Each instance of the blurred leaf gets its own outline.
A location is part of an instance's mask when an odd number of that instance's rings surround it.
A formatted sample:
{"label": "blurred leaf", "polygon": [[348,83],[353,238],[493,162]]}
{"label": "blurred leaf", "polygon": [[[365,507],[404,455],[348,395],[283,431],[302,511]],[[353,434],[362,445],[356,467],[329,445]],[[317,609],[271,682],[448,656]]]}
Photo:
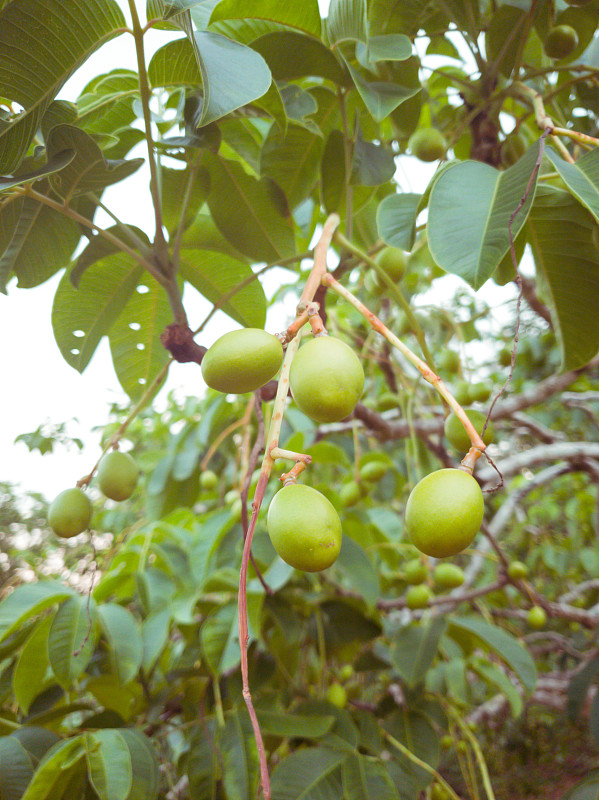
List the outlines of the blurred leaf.
{"label": "blurred leaf", "polygon": [[227,797],[233,800],[253,800],[256,786],[259,779],[259,769],[258,756],[250,720],[245,708],[239,711],[235,709],[228,712],[225,719],[225,725],[220,736],[219,747],[223,763],[223,782]]}
{"label": "blurred leaf", "polygon": [[341,550],[336,565],[345,575],[352,590],[359,593],[370,607],[374,607],[381,594],[380,580],[377,571],[363,548],[349,536],[343,536]]}
{"label": "blurred leaf", "polygon": [[136,676],[142,661],[143,647],[141,636],[136,620],[127,609],[112,603],[105,603],[97,607],[99,622],[108,644],[112,668],[115,675],[122,684],[126,684]]}
{"label": "blurred leaf", "polygon": [[70,689],[86,667],[92,655],[97,639],[96,607],[92,598],[87,598],[76,595],[62,602],[53,618],[48,638],[47,647],[50,664],[57,680],[64,689]]}
{"label": "blurred leaf", "polygon": [[82,744],[82,737],[76,736],[69,739],[63,740],[50,749],[43,758],[35,772],[27,789],[21,800],[47,800],[51,798],[61,798],[63,792],[67,786],[73,773],[78,770],[78,766],[85,753]]}
{"label": "blurred leaf", "polygon": [[84,734],[83,739],[85,745],[89,776],[91,784],[101,800],[125,800],[129,798],[132,786],[132,764],[129,749],[126,741],[119,730],[104,729]]}
{"label": "blurred leaf", "polygon": [[589,689],[593,681],[599,672],[599,652],[586,661],[571,677],[567,692],[568,702],[567,710],[569,718],[573,721],[577,718],[581,711],[587,698]]}
{"label": "blurred leaf", "polygon": [[385,767],[382,763],[374,761],[361,754],[350,755],[343,765],[343,778],[344,792],[343,797],[347,800],[398,800],[398,794]]}
{"label": "blurred leaf", "polygon": [[496,689],[505,696],[509,703],[513,716],[518,717],[522,713],[523,707],[522,697],[507,675],[498,665],[480,658],[475,658],[470,661],[469,666],[477,675],[495,691]]}
{"label": "blurred leaf", "polygon": [[599,150],[593,150],[583,155],[579,160],[572,164],[562,159],[552,148],[548,147],[545,152],[547,157],[551,162],[570,191],[590,212],[595,218],[599,225]]}
{"label": "blurred leaf", "polygon": [[422,622],[403,627],[392,634],[391,659],[393,667],[397,670],[409,687],[413,688],[424,679],[427,671],[431,666],[437,653],[440,638],[444,632],[446,625],[444,618],[438,617],[427,624]]}
{"label": "blurred leaf", "polygon": [[516,8],[511,5],[503,5],[495,11],[491,19],[485,40],[488,58],[492,62],[494,67],[505,76],[510,76],[514,68],[521,44],[521,37],[513,34],[524,26],[528,18],[525,10]]}
{"label": "blurred leaf", "polygon": [[347,757],[347,753],[320,748],[304,748],[296,751],[286,758],[279,762],[273,771],[271,780],[272,800],[309,800],[341,798],[343,794],[342,773],[342,766]]}
{"label": "blurred leaf", "polygon": [[585,778],[566,793],[560,800],[599,800],[599,770],[593,770]]}
{"label": "blurred leaf", "polygon": [[276,126],[272,126],[264,142],[260,159],[260,170],[262,175],[272,178],[284,191],[291,209],[296,208],[311,192],[318,178],[318,172],[323,146],[322,137],[296,125],[290,125],[284,135]]}
{"label": "blurred leaf", "polygon": [[74,594],[73,590],[57,581],[43,580],[35,583],[23,584],[15,589],[12,593],[0,603],[0,641],[4,640],[11,632],[17,629],[31,617]]}
{"label": "blurred leaf", "polygon": [[330,0],[326,25],[327,37],[332,47],[345,40],[367,42],[367,33],[366,0]]}
{"label": "blurred leaf", "polygon": [[160,786],[160,767],[156,753],[149,739],[142,731],[129,728],[122,728],[117,732],[125,741],[128,748],[131,761],[132,782],[131,793],[127,796],[127,800],[154,800],[158,797]]}
{"label": "blurred leaf", "polygon": [[20,742],[12,736],[5,736],[0,739],[0,797],[4,800],[20,800],[24,793],[33,775],[33,766],[31,758]]}
{"label": "blurred leaf", "polygon": [[304,738],[309,739],[322,737],[329,732],[335,721],[334,716],[327,716],[290,713],[262,710],[257,712],[261,729],[263,733],[286,738]]}
{"label": "blurred leaf", "polygon": [[363,140],[359,126],[354,136],[354,145],[353,149],[351,183],[363,186],[376,186],[391,181],[396,169],[395,158],[391,150],[380,144]]}
{"label": "blurred leaf", "polygon": [[33,700],[46,687],[46,679],[49,665],[48,644],[48,638],[50,627],[52,623],[52,617],[50,616],[41,620],[34,629],[24,646],[22,650],[13,673],[13,691],[16,699],[23,712],[27,714]]}

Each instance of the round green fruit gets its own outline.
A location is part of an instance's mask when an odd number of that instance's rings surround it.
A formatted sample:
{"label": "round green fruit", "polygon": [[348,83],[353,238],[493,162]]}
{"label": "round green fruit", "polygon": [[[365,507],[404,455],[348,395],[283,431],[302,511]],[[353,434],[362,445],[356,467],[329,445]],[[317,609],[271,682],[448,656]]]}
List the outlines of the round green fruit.
{"label": "round green fruit", "polygon": [[334,683],[329,686],[326,697],[329,702],[337,708],[342,709],[347,705],[347,693],[344,687],[338,683]]}
{"label": "round green fruit", "polygon": [[470,387],[469,393],[472,401],[476,401],[484,403],[488,400],[492,393],[492,388],[487,383],[481,382],[473,384]]}
{"label": "round green fruit", "polygon": [[547,620],[547,616],[545,610],[539,606],[532,606],[527,613],[527,624],[531,629],[538,630],[542,629],[546,626]]}
{"label": "round green fruit", "polygon": [[484,514],[484,501],[480,486],[470,474],[460,469],[446,468],[431,473],[422,479],[414,488],[409,496],[406,508],[406,530],[413,544],[422,552],[430,556],[441,558],[455,555],[465,549],[472,541],[480,528]]}
{"label": "round green fruit", "polygon": [[[470,439],[457,415],[452,411],[445,420],[444,429],[445,435],[448,440],[455,449],[462,453],[467,452],[472,445]],[[477,410],[470,409],[466,413],[480,437],[486,420],[487,415]],[[482,438],[485,445],[489,445],[494,439],[494,429],[491,421],[486,429]]]}
{"label": "round green fruit", "polygon": [[412,154],[422,161],[431,162],[445,157],[447,150],[447,143],[442,133],[435,128],[422,128],[414,132],[410,138],[408,143],[408,147]]}
{"label": "round green fruit", "polygon": [[342,505],[345,507],[353,506],[359,501],[362,495],[361,489],[359,485],[356,481],[350,481],[342,486],[339,493]]}
{"label": "round green fruit", "polygon": [[223,334],[206,352],[201,363],[202,373],[207,386],[224,393],[242,394],[256,390],[272,379],[280,368],[283,358],[283,349],[280,341],[273,335],[261,329],[247,328]]}
{"label": "round green fruit", "polygon": [[338,675],[339,679],[343,681],[347,681],[351,679],[355,674],[354,667],[350,664],[344,664],[339,671]]}
{"label": "round green fruit", "polygon": [[460,359],[458,353],[450,349],[445,349],[440,352],[436,360],[437,368],[447,373],[455,375],[459,374],[460,364]]}
{"label": "round green fruit", "polygon": [[391,392],[383,392],[378,399],[377,404],[377,408],[381,411],[389,410],[397,408],[399,405],[399,397],[395,394]]}
{"label": "round green fruit", "polygon": [[341,340],[328,336],[319,336],[311,339],[299,349],[292,362],[290,370],[290,386],[293,398],[300,410],[313,420],[320,423],[334,422],[344,419],[352,412],[362,393],[364,385],[364,372],[359,359],[353,350]]}
{"label": "round green fruit", "polygon": [[433,571],[433,581],[436,588],[448,590],[456,588],[460,586],[464,583],[465,577],[463,570],[457,565],[449,563],[441,563],[436,565]]}
{"label": "round green fruit", "polygon": [[527,565],[520,561],[514,561],[509,564],[507,572],[509,577],[513,580],[521,580],[527,577],[528,573],[528,569]]}
{"label": "round green fruit", "polygon": [[292,484],[279,489],[270,504],[267,516],[267,529],[274,548],[280,557],[287,563],[297,569],[311,572],[322,571],[333,564],[340,552],[342,538],[341,523],[335,508],[325,496],[310,486],[299,484]]}
{"label": "round green fruit", "polygon": [[562,59],[567,57],[573,53],[578,44],[578,35],[575,29],[569,25],[562,24],[551,28],[544,39],[543,48],[546,54],[553,59]]}
{"label": "round green fruit", "polygon": [[385,271],[394,282],[400,282],[406,273],[408,265],[408,260],[405,253],[402,249],[395,247],[389,246],[382,249],[376,258],[377,264],[385,270]]}
{"label": "round green fruit", "polygon": [[408,584],[413,585],[421,584],[427,579],[428,573],[426,565],[418,558],[409,560],[404,566],[404,579]]}
{"label": "round green fruit", "polygon": [[503,348],[499,351],[498,358],[499,364],[504,367],[508,367],[511,366],[512,354],[511,350],[507,348]]}
{"label": "round green fruit", "polygon": [[471,388],[469,383],[463,380],[458,382],[455,388],[454,392],[454,396],[458,403],[463,406],[466,405],[470,405],[473,401],[470,391]]}
{"label": "round green fruit", "polygon": [[130,454],[113,450],[105,455],[100,462],[97,474],[99,486],[104,495],[112,500],[121,501],[130,498],[138,482],[139,472],[136,462]]}
{"label": "round green fruit", "polygon": [[433,596],[429,587],[424,584],[410,586],[407,590],[405,597],[406,606],[411,610],[426,608]]}
{"label": "round green fruit", "polygon": [[218,476],[213,471],[209,470],[205,470],[200,474],[199,483],[201,489],[205,491],[210,491],[216,488],[218,484]]}
{"label": "round green fruit", "polygon": [[55,534],[63,538],[69,538],[75,536],[89,528],[92,515],[92,504],[86,493],[78,487],[74,487],[61,492],[50,505],[48,513],[48,522]]}
{"label": "round green fruit", "polygon": [[384,461],[372,460],[374,461],[369,461],[362,466],[359,471],[361,479],[367,482],[376,482],[382,479],[388,470],[388,466]]}

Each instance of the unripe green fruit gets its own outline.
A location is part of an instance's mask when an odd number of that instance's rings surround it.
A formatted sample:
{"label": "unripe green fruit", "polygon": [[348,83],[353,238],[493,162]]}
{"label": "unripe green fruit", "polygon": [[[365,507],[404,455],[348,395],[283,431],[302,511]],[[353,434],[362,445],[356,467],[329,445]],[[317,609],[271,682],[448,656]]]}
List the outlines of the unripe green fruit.
{"label": "unripe green fruit", "polygon": [[576,48],[578,44],[578,35],[575,29],[568,25],[558,25],[550,29],[543,43],[543,49],[548,56],[553,59],[563,59],[570,55]]}
{"label": "unripe green fruit", "polygon": [[450,349],[446,349],[441,351],[436,359],[436,364],[439,369],[451,374],[458,374],[460,366],[460,359],[458,353]]}
{"label": "unripe green fruit", "polygon": [[48,513],[48,523],[56,535],[66,539],[79,534],[89,527],[92,515],[92,504],[86,493],[78,487],[74,487],[61,492],[50,505]]}
{"label": "unripe green fruit", "polygon": [[364,385],[364,373],[361,363],[354,351],[341,340],[328,336],[314,337],[299,349],[292,362],[290,370],[290,386],[293,397],[299,409],[316,422],[322,423],[339,421],[351,414],[362,393]]}
{"label": "unripe green fruit", "polygon": [[242,394],[256,390],[272,379],[280,367],[283,359],[283,349],[281,343],[275,336],[261,329],[246,328],[224,334],[206,351],[201,364],[202,374],[207,385],[220,392]]}
{"label": "unripe green fruit", "polygon": [[457,565],[449,563],[441,563],[436,565],[433,571],[433,581],[435,586],[441,589],[451,589],[456,588],[462,585],[465,579],[463,570]]}
{"label": "unripe green fruit", "polygon": [[447,143],[442,133],[435,128],[423,128],[415,131],[410,138],[408,143],[408,147],[412,154],[422,161],[431,162],[445,157],[447,150]]}
{"label": "unripe green fruit", "polygon": [[347,693],[344,687],[338,683],[333,683],[328,688],[326,696],[328,701],[337,708],[342,709],[347,705]]}
{"label": "unripe green fruit", "polygon": [[512,352],[507,348],[503,348],[499,351],[498,358],[499,364],[504,367],[509,367],[511,364]]}
{"label": "unripe green fruit", "polygon": [[547,616],[545,610],[539,606],[532,606],[527,613],[527,623],[529,627],[535,630],[543,629],[546,625],[547,621]]}
{"label": "unripe green fruit", "polygon": [[137,465],[130,454],[113,450],[105,455],[100,462],[97,474],[99,486],[105,496],[116,501],[122,501],[128,499],[132,494],[138,482],[139,472]]}
{"label": "unripe green fruit", "polygon": [[270,504],[267,516],[267,529],[274,548],[278,554],[285,562],[298,569],[310,572],[320,571],[332,565],[339,555],[342,539],[341,522],[335,509],[328,499],[321,493],[309,486],[298,484],[292,484],[279,489]]}
{"label": "unripe green fruit", "polygon": [[459,381],[456,386],[454,392],[454,396],[458,403],[463,406],[466,405],[470,405],[473,401],[470,392],[470,384],[465,381]]}
{"label": "unripe green fruit", "polygon": [[479,382],[471,385],[469,392],[472,401],[485,402],[488,400],[492,393],[492,389],[487,383]]}
{"label": "unripe green fruit", "polygon": [[399,399],[398,396],[390,392],[385,392],[379,397],[377,402],[377,406],[380,411],[390,410],[398,407],[399,403]]}
{"label": "unripe green fruit", "polygon": [[388,472],[388,465],[381,461],[374,460],[366,463],[360,468],[360,478],[367,482],[375,482],[380,480]]}
{"label": "unripe green fruit", "polygon": [[405,597],[406,606],[411,610],[426,608],[433,596],[429,587],[424,584],[417,585],[412,585],[407,589]]}
{"label": "unripe green fruit", "polygon": [[407,257],[405,253],[402,249],[396,247],[388,246],[383,249],[376,257],[377,262],[385,271],[394,282],[398,282],[402,280],[407,271],[408,263]]}
{"label": "unripe green fruit", "polygon": [[362,495],[361,489],[359,485],[356,481],[352,481],[343,485],[340,490],[340,496],[341,502],[344,507],[348,507],[356,504],[360,499]]}
{"label": "unripe green fruit", "polygon": [[355,673],[354,667],[350,664],[345,664],[340,668],[338,675],[339,679],[343,681],[347,681],[353,677]]}
{"label": "unripe green fruit", "polygon": [[447,791],[443,785],[436,783],[431,787],[430,800],[450,800],[451,796]]}
{"label": "unripe green fruit", "polygon": [[484,514],[484,504],[482,492],[478,483],[470,474],[460,469],[447,468],[435,471],[426,476],[414,487],[407,501],[405,522],[407,532],[413,544],[423,553],[438,558],[456,555],[470,544],[480,528]]}
{"label": "unripe green fruit", "polygon": [[509,564],[508,569],[508,575],[511,579],[516,580],[521,580],[527,577],[528,573],[528,569],[527,565],[520,561],[514,561]]}
{"label": "unripe green fruit", "polygon": [[[444,428],[445,436],[452,445],[457,450],[461,453],[467,452],[472,445],[469,437],[462,423],[453,410],[445,420]],[[466,413],[480,437],[486,418],[486,414],[475,409],[470,409]],[[485,445],[489,445],[494,439],[494,428],[492,422],[489,423],[482,438]]]}
{"label": "unripe green fruit", "polygon": [[218,477],[212,470],[206,470],[201,473],[199,480],[200,488],[206,491],[210,491],[216,488],[218,484]]}
{"label": "unripe green fruit", "polygon": [[409,560],[404,566],[404,580],[411,585],[417,585],[422,583],[427,579],[428,571],[426,565],[418,558]]}

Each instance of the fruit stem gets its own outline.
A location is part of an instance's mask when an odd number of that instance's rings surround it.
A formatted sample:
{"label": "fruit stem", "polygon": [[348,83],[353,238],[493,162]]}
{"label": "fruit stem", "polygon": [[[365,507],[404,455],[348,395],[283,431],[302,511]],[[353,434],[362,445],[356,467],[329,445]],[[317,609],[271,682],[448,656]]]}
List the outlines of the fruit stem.
{"label": "fruit stem", "polygon": [[322,281],[323,276],[327,271],[327,254],[337,227],[340,223],[340,219],[339,215],[334,213],[329,216],[324,224],[321,236],[314,250],[314,265],[307,280],[298,305],[298,310],[302,313],[312,301],[317,290]]}

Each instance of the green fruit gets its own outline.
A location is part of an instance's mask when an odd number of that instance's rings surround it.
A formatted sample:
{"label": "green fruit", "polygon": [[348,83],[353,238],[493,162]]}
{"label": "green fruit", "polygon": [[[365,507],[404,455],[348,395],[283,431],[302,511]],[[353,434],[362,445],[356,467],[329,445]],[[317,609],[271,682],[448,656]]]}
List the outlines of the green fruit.
{"label": "green fruit", "polygon": [[413,585],[421,584],[427,579],[428,573],[426,565],[418,558],[408,561],[404,566],[404,579],[408,584]]}
{"label": "green fruit", "polygon": [[410,138],[408,144],[408,150],[419,159],[426,162],[431,162],[445,157],[447,150],[447,143],[442,133],[435,128],[423,128],[415,131]]}
{"label": "green fruit", "polygon": [[321,493],[309,486],[300,484],[291,484],[280,489],[271,501],[267,516],[267,529],[275,550],[284,561],[297,569],[312,572],[323,570],[333,564],[340,552],[342,538],[341,523],[338,515],[330,501]]}
{"label": "green fruit", "polygon": [[465,381],[459,381],[456,386],[454,392],[454,396],[458,403],[462,406],[466,405],[470,405],[473,401],[470,392],[470,384]]}
{"label": "green fruit", "polygon": [[407,589],[405,597],[406,606],[411,610],[426,608],[433,596],[429,587],[424,584],[412,585]]}
{"label": "green fruit", "polygon": [[[461,453],[467,452],[472,445],[469,437],[462,423],[453,410],[445,420],[444,428],[445,436],[454,448]],[[466,413],[480,437],[487,415],[477,410],[470,409]],[[483,438],[484,445],[489,445],[494,439],[494,428],[491,421],[485,431]]]}
{"label": "green fruit", "polygon": [[139,479],[139,470],[131,454],[113,450],[105,455],[100,462],[97,474],[99,486],[104,495],[112,500],[121,501],[128,499],[133,493]]}
{"label": "green fruit", "polygon": [[309,417],[319,423],[339,421],[351,414],[362,393],[364,385],[364,372],[359,359],[352,349],[341,340],[328,336],[314,337],[299,349],[292,362],[290,372],[290,386],[293,397],[298,407]]}
{"label": "green fruit", "polygon": [[365,463],[360,469],[360,477],[363,481],[370,482],[376,482],[382,479],[388,470],[388,465],[382,461],[375,460]]}
{"label": "green fruit", "polygon": [[378,409],[381,411],[389,410],[397,408],[399,404],[399,398],[397,395],[390,392],[385,392],[378,398],[377,405]]}
{"label": "green fruit", "polygon": [[382,267],[391,279],[395,282],[400,282],[406,273],[408,265],[408,260],[404,251],[400,248],[388,246],[383,249],[376,257],[376,261],[380,267]]}
{"label": "green fruit", "polygon": [[350,680],[354,676],[355,672],[354,667],[350,664],[343,665],[339,671],[338,676],[340,680],[345,681]]}
{"label": "green fruit", "polygon": [[537,630],[542,629],[546,626],[547,620],[547,616],[545,610],[539,606],[532,606],[527,613],[527,623],[530,628]]}
{"label": "green fruit", "polygon": [[436,359],[436,364],[438,369],[451,374],[458,374],[460,367],[460,359],[458,353],[450,349],[446,349],[441,351]]}
{"label": "green fruit", "polygon": [[340,490],[340,496],[341,502],[344,507],[348,507],[356,504],[360,499],[362,495],[361,489],[359,485],[356,481],[352,481],[343,485]]}
{"label": "green fruit", "polygon": [[451,589],[456,588],[462,585],[465,579],[464,571],[457,565],[449,563],[441,563],[436,565],[433,571],[433,581],[435,586],[441,589]]}
{"label": "green fruit", "polygon": [[578,44],[578,35],[575,29],[568,25],[561,24],[551,28],[544,40],[543,45],[543,49],[548,56],[553,59],[563,59],[570,55],[576,48]]}
{"label": "green fruit", "polygon": [[499,364],[504,367],[509,367],[511,364],[512,353],[510,349],[506,348],[502,348],[499,352],[498,357]]}
{"label": "green fruit", "polygon": [[469,393],[472,401],[485,402],[488,400],[492,392],[492,388],[486,383],[481,382],[470,385]]}
{"label": "green fruit", "polygon": [[509,564],[508,569],[508,575],[511,579],[516,580],[521,580],[527,577],[528,573],[528,569],[527,565],[520,561],[514,561]]}
{"label": "green fruit", "polygon": [[206,491],[210,491],[216,488],[218,484],[218,477],[212,470],[206,470],[200,474],[199,483],[201,489]]}
{"label": "green fruit", "polygon": [[201,364],[202,374],[207,385],[221,392],[242,394],[256,390],[272,379],[280,367],[283,359],[283,349],[281,343],[275,336],[261,329],[246,328],[224,334],[206,351]]}
{"label": "green fruit", "polygon": [[344,687],[338,683],[334,683],[329,686],[326,697],[329,702],[337,708],[342,709],[347,705],[347,693]]}
{"label": "green fruit", "polygon": [[409,496],[406,508],[406,530],[413,544],[423,553],[438,558],[456,555],[470,544],[480,528],[484,514],[484,504],[482,492],[478,483],[470,474],[460,469],[446,468],[431,473],[422,479],[414,488]]}
{"label": "green fruit", "polygon": [[48,513],[48,523],[56,535],[65,538],[70,538],[89,528],[92,515],[92,504],[86,493],[78,487],[74,487],[61,492],[50,505]]}
{"label": "green fruit", "polygon": [[430,795],[430,800],[450,800],[451,796],[445,788],[445,787],[438,783],[432,784]]}

